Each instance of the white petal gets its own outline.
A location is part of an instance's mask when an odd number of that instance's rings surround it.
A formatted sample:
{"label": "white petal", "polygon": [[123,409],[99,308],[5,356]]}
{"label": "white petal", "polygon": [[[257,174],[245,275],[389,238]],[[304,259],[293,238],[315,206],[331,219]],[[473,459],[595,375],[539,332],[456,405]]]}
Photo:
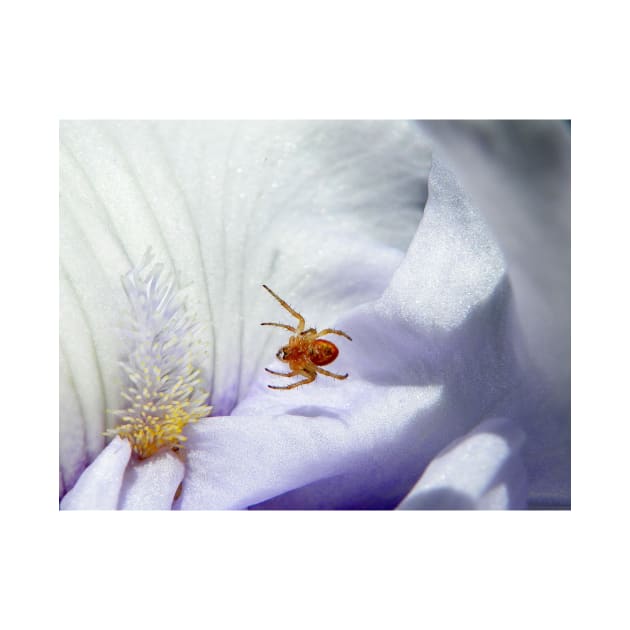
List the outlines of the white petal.
{"label": "white petal", "polygon": [[[117,362],[126,352],[118,330],[127,307],[119,278],[137,264],[149,246],[188,292],[188,309],[203,326],[197,341],[207,357],[202,370],[217,414],[227,414],[246,393],[278,340],[275,331],[260,328],[257,323],[284,316],[259,285],[266,283],[290,302],[298,303],[313,318],[330,322],[350,308],[379,296],[397,267],[417,225],[426,196],[426,179],[430,161],[428,148],[415,126],[394,122],[295,123],[106,123],[74,122],[61,124],[60,187],[61,227],[60,259],[67,295],[73,296],[76,326],[64,320],[60,336],[67,355],[68,378],[82,385],[76,388],[77,406],[85,413],[84,452],[71,458],[64,449],[62,468],[73,469],[74,463],[94,457],[87,444],[97,444],[104,426],[110,428],[114,421],[104,410],[121,408],[121,379]],[[76,414],[66,413],[62,400],[61,433],[77,433]]]}
{"label": "white petal", "polygon": [[75,386],[70,376],[63,347],[60,347],[59,382],[60,386],[59,405],[60,418],[64,418],[64,431],[60,433],[59,442],[60,479],[59,498],[63,496],[75,483],[89,462],[86,456],[85,439],[85,424],[84,415],[78,401],[78,397]]}
{"label": "white petal", "polygon": [[527,506],[527,490],[526,471],[520,456],[520,449],[525,437],[523,432],[510,420],[493,418],[485,420],[467,435],[454,441],[432,461],[418,482],[398,507],[402,509],[522,509]]}
{"label": "white petal", "polygon": [[61,501],[60,509],[64,510],[79,509],[117,509],[123,478],[131,453],[129,442],[116,437],[109,444],[82,474],[77,482]]}
{"label": "white petal", "polygon": [[449,164],[490,225],[505,256],[512,290],[510,339],[523,381],[516,381],[511,411],[505,412],[525,426],[529,436],[525,451],[530,476],[532,501],[542,504],[569,504],[570,498],[570,135],[566,125],[558,121],[441,122],[424,122],[424,128],[434,140],[440,153]]}
{"label": "white petal", "polygon": [[178,488],[184,477],[184,464],[173,452],[162,452],[146,460],[135,462],[127,468],[122,485],[118,508],[128,510],[164,510],[171,509],[174,497]]}

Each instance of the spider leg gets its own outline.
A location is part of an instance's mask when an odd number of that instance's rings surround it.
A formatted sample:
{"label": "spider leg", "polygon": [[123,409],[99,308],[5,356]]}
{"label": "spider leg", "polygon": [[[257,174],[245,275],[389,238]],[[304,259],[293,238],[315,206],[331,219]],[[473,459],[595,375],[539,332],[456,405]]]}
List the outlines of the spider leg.
{"label": "spider leg", "polygon": [[315,367],[314,369],[319,373],[336,379],[342,380],[347,378],[348,374],[343,375],[339,375],[328,371],[323,368],[319,367]]}
{"label": "spider leg", "polygon": [[272,374],[282,376],[289,377],[296,376],[298,372],[292,371],[289,373],[283,373],[271,370],[265,367],[265,371]]}
{"label": "spider leg", "polygon": [[300,314],[289,306],[288,304],[273,292],[270,288],[263,284],[262,286],[288,311],[298,320],[297,333],[304,331],[305,321],[301,314]]}
{"label": "spider leg", "polygon": [[272,323],[264,322],[266,323],[262,323],[259,325],[264,325],[280,327],[288,330],[292,332],[297,332],[295,328],[288,325],[277,323]]}
{"label": "spider leg", "polygon": [[327,328],[317,333],[317,338],[327,334],[336,334],[344,337],[351,341],[352,341],[352,339],[349,335],[344,332],[343,331],[329,328]]}
{"label": "spider leg", "polygon": [[268,385],[269,388],[274,389],[278,389],[287,390],[291,389],[310,383],[314,381],[317,375],[315,372],[308,371],[304,370],[299,372],[306,377],[305,379],[291,384],[286,386],[276,386]]}

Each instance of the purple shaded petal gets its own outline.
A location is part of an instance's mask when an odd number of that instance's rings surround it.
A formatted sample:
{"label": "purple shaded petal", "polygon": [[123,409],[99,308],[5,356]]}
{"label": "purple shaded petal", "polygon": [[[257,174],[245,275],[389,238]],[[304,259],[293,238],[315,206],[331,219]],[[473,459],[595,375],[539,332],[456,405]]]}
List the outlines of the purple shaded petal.
{"label": "purple shaded petal", "polygon": [[[265,401],[266,392],[239,406],[240,415],[214,419],[189,427],[187,474],[181,501],[181,508],[214,509],[245,508],[303,486],[344,476],[353,479],[325,492],[325,496],[311,494],[298,507],[345,507],[350,502],[381,502],[383,493],[399,493],[400,480],[388,474],[392,468],[404,470],[405,464],[416,460],[415,442],[403,438],[413,429],[419,407],[429,412],[439,404],[438,388],[394,388],[384,391],[362,382],[356,382],[348,387],[341,387],[338,383],[324,384],[319,388],[273,394]],[[400,448],[392,452],[391,439],[399,443]],[[406,488],[416,479],[413,475],[405,480]],[[326,397],[327,407],[320,403],[322,392]],[[263,406],[269,415],[261,415],[259,405]]]}
{"label": "purple shaded petal", "polygon": [[[354,338],[352,342],[339,338],[340,355],[334,365],[336,373],[350,372],[350,378],[340,383],[320,376],[314,384],[290,391],[271,392],[264,386],[281,378],[263,375],[233,412],[237,416],[190,428],[191,481],[182,498],[182,507],[243,507],[257,503],[259,508],[388,508],[397,506],[438,451],[474,426],[476,419],[498,402],[512,382],[504,319],[508,293],[501,258],[477,212],[446,169],[435,164],[430,175],[430,196],[422,222],[406,256],[381,299],[352,311],[335,324]],[[206,436],[202,443],[196,437],[201,430]]]}
{"label": "purple shaded petal", "polygon": [[131,454],[131,449],[128,441],[115,437],[82,474],[76,484],[65,496],[61,502],[60,509],[64,510],[83,509],[116,509],[125,471]]}
{"label": "purple shaded petal", "polygon": [[559,121],[447,122],[434,120],[423,125],[436,144],[436,150],[448,161],[459,180],[484,215],[497,239],[507,262],[518,320],[524,332],[527,360],[535,362],[554,386],[567,394],[569,376],[570,332],[570,136],[567,127]]}
{"label": "purple shaded petal", "polygon": [[128,467],[123,480],[118,508],[130,510],[166,510],[171,509],[174,497],[178,487],[184,477],[185,466],[179,458],[171,452],[161,452],[146,460],[135,462]]}
{"label": "purple shaded petal", "polygon": [[447,122],[435,121],[422,124],[436,144],[436,149],[452,167],[456,175],[488,221],[506,259],[513,296],[509,306],[511,344],[518,364],[515,373],[514,390],[504,407],[506,415],[520,422],[529,436],[524,451],[530,477],[530,502],[545,505],[553,504],[567,506],[570,502],[570,134],[566,125],[558,121]]}
{"label": "purple shaded petal", "polygon": [[241,509],[315,480],[336,474],[340,467],[344,469],[349,463],[348,459],[357,448],[346,425],[338,419],[323,417],[307,418],[287,415],[261,416],[214,417],[211,422],[190,427],[189,434],[186,482],[184,486],[180,505],[181,509]]}
{"label": "purple shaded petal", "polygon": [[510,420],[493,418],[482,422],[475,429],[465,436],[456,440],[445,449],[431,462],[418,482],[397,508],[402,509],[524,509],[527,505],[527,484],[526,471],[519,453],[525,438],[523,431]]}

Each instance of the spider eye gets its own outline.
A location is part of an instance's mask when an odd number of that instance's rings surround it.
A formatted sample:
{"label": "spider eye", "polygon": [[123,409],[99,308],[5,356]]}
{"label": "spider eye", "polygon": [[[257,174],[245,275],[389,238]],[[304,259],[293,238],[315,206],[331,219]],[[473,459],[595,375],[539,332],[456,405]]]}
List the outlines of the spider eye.
{"label": "spider eye", "polygon": [[284,347],[277,352],[276,357],[281,360],[285,360],[286,358],[286,352]]}

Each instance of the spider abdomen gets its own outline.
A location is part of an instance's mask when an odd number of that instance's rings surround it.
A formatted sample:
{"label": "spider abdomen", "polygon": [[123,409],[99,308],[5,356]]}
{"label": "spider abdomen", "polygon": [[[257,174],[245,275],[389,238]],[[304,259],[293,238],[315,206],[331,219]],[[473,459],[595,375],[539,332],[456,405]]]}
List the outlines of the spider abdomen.
{"label": "spider abdomen", "polygon": [[336,345],[329,341],[322,339],[317,339],[311,344],[309,353],[311,362],[318,366],[322,366],[330,364],[337,358],[339,351]]}

